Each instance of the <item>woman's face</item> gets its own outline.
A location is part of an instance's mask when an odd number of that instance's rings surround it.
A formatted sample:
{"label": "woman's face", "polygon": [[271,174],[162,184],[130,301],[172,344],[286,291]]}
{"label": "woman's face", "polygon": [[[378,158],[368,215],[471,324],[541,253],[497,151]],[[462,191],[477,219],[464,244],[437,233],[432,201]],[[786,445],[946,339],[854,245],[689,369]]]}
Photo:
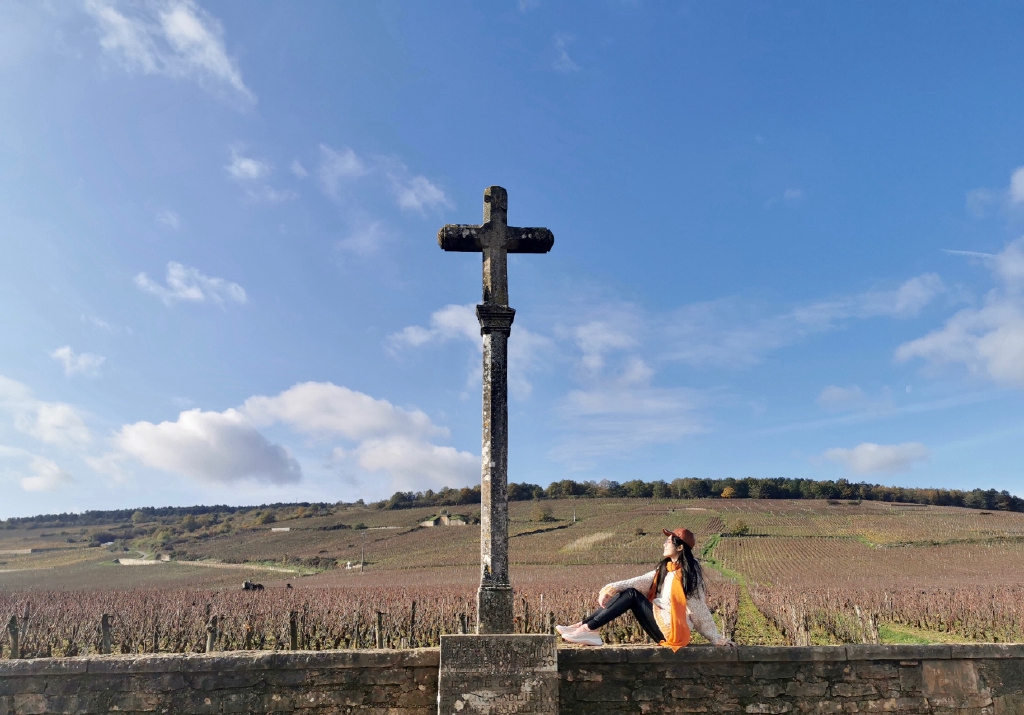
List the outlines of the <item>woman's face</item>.
{"label": "woman's face", "polygon": [[684,546],[681,545],[676,547],[671,536],[667,536],[665,540],[663,550],[663,556],[675,560],[677,560],[684,550]]}

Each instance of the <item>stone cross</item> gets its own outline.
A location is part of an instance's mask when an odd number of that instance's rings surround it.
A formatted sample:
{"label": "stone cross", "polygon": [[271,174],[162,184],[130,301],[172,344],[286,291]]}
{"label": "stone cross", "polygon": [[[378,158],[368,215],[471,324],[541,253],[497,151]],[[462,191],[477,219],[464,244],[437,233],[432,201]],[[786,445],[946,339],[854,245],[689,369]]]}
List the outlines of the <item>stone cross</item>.
{"label": "stone cross", "polygon": [[477,632],[483,634],[512,633],[513,598],[508,571],[508,510],[507,487],[508,431],[507,393],[507,344],[515,311],[508,306],[507,253],[547,253],[555,243],[552,232],[545,228],[522,228],[509,226],[507,220],[507,191],[500,186],[491,186],[484,191],[483,225],[446,225],[438,231],[438,245],[446,251],[483,253],[483,302],[476,307],[483,343],[483,418],[481,496],[481,579],[478,595]]}

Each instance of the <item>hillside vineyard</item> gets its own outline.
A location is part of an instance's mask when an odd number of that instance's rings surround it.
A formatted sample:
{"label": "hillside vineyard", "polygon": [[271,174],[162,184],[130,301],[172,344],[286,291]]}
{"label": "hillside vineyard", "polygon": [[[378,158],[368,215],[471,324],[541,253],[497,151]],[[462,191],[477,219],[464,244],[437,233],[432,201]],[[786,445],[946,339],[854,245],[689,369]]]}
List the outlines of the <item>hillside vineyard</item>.
{"label": "hillside vineyard", "polygon": [[[432,508],[393,510],[355,506],[319,511],[284,506],[275,512],[273,533],[262,512],[248,520],[198,520],[167,544],[157,535],[174,525],[141,520],[80,530],[10,529],[0,531],[0,618],[17,622],[19,656],[87,655],[104,649],[102,614],[107,614],[110,651],[129,653],[259,649],[397,648],[436,645],[442,633],[459,633],[475,620],[476,528],[425,528],[418,525],[438,512]],[[516,633],[548,632],[554,622],[572,622],[588,611],[601,584],[651,569],[660,550],[661,528],[685,525],[695,531],[709,581],[709,602],[721,629],[743,644],[891,643],[1024,641],[1024,589],[1018,579],[1024,565],[1024,514],[958,508],[846,501],[569,499],[511,503],[510,560],[517,585],[513,625]],[[621,619],[601,633],[608,643],[642,643],[646,639],[630,619]],[[11,629],[4,629],[0,642],[4,657],[12,655]],[[264,592],[242,592],[246,579],[265,583]],[[114,541],[90,547],[97,532]],[[476,513],[463,507],[463,516],[472,523]]]}

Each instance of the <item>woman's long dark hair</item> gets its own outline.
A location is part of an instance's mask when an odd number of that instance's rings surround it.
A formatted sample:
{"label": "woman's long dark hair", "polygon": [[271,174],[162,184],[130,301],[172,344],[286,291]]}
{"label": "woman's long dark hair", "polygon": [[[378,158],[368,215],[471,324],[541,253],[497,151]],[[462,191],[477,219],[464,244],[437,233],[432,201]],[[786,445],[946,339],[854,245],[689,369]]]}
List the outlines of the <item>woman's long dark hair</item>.
{"label": "woman's long dark hair", "polygon": [[[679,561],[681,566],[683,590],[686,596],[690,597],[696,592],[704,590],[704,580],[701,566],[694,556],[690,547],[677,537],[673,535],[672,540],[675,547],[683,546],[683,553]],[[671,559],[666,557],[658,566],[651,592],[656,596],[667,570],[667,566]]]}

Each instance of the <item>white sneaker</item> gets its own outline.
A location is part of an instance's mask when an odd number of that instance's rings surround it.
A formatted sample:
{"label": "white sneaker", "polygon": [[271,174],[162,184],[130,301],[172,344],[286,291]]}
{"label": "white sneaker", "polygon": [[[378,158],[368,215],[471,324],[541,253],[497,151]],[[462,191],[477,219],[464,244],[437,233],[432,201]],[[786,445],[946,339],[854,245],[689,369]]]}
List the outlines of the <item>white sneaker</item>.
{"label": "white sneaker", "polygon": [[599,646],[603,646],[603,641],[598,632],[581,629],[570,633],[563,633],[562,638],[568,642],[582,645]]}
{"label": "white sneaker", "polygon": [[582,625],[574,626],[568,626],[556,625],[555,629],[560,635],[564,635],[568,633],[572,633],[582,627]]}

